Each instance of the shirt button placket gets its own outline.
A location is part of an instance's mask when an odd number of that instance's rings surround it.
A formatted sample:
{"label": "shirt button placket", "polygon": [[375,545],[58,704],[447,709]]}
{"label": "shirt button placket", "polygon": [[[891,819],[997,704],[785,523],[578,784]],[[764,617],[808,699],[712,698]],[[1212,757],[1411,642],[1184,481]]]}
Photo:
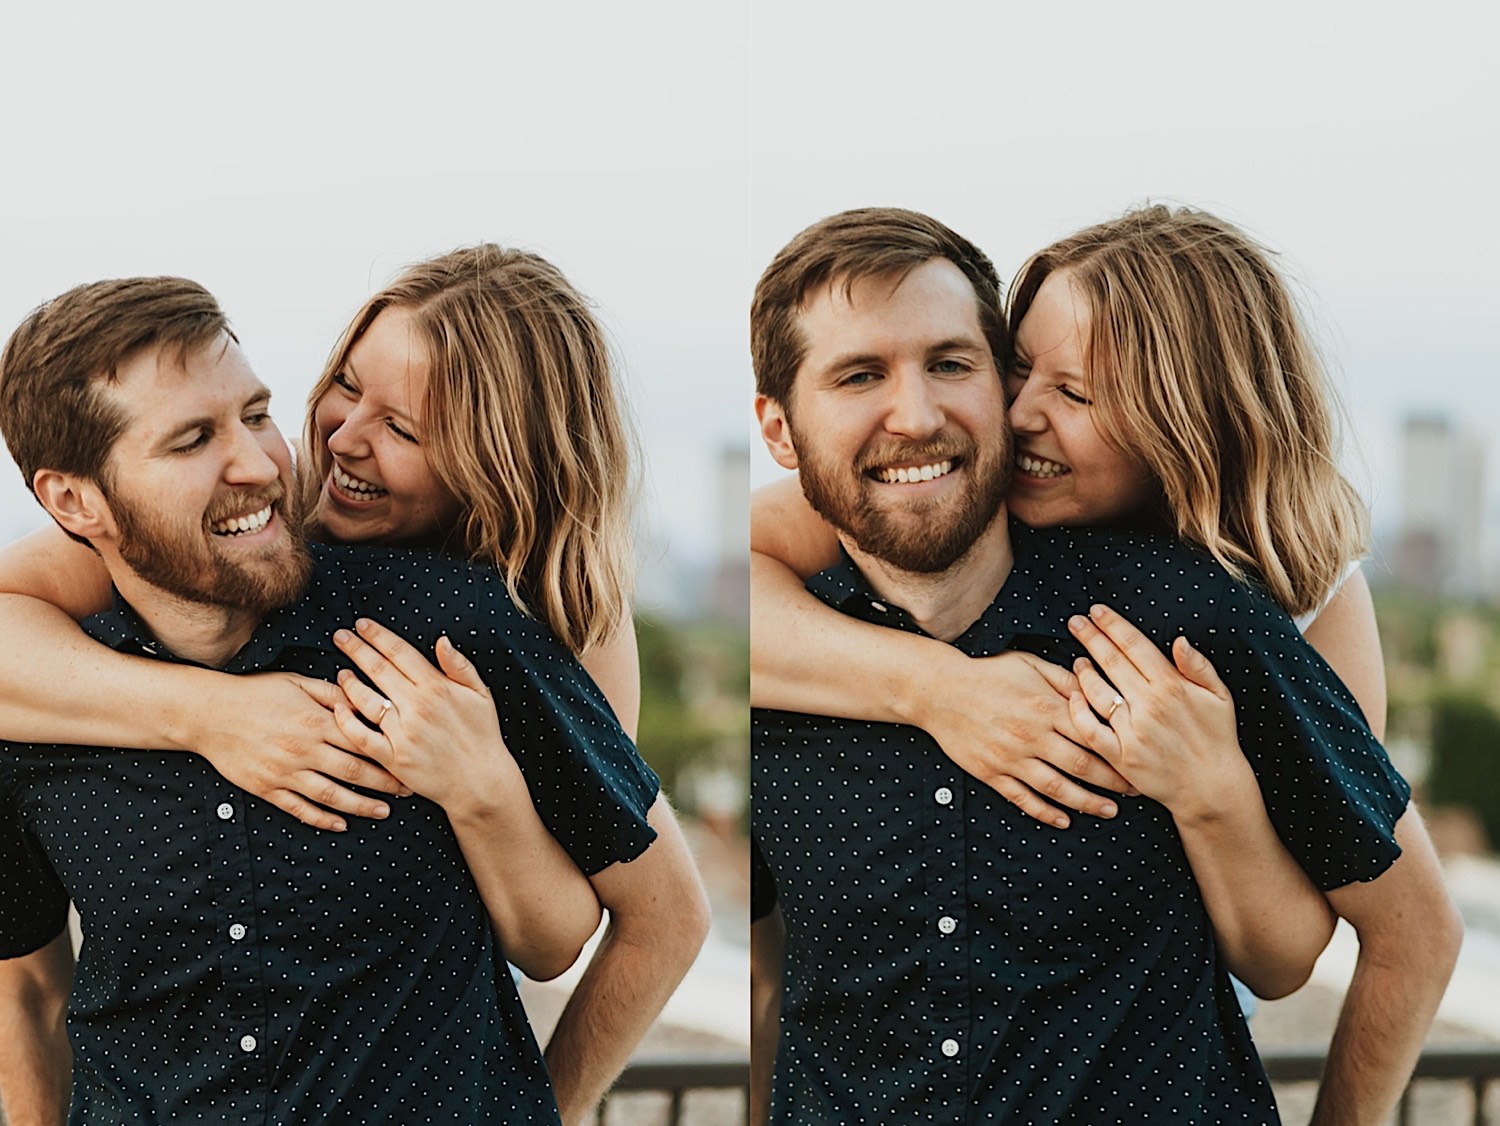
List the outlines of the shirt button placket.
{"label": "shirt button placket", "polygon": [[[929,992],[939,1062],[945,1063],[961,1056],[961,1037],[968,1024],[968,996],[972,986],[963,942],[958,940],[961,924],[966,869],[966,815],[964,797],[958,786],[940,782],[931,792],[934,805],[928,858],[932,875],[929,885],[934,930],[927,932]],[[955,1121],[963,1121],[964,1099],[943,1099],[942,1108],[932,1107],[939,1120],[946,1121],[945,1113],[950,1109],[958,1116]],[[955,1090],[967,1090],[967,1079],[957,1080]]]}
{"label": "shirt button placket", "polygon": [[265,1083],[265,1053],[258,1052],[263,1036],[249,1031],[266,1029],[266,1007],[256,971],[255,943],[243,941],[250,935],[254,916],[253,884],[249,859],[249,829],[243,802],[225,799],[212,808],[214,864],[216,902],[212,905],[220,921],[214,953],[222,970],[228,1038],[237,1046],[250,1082],[257,1085]]}

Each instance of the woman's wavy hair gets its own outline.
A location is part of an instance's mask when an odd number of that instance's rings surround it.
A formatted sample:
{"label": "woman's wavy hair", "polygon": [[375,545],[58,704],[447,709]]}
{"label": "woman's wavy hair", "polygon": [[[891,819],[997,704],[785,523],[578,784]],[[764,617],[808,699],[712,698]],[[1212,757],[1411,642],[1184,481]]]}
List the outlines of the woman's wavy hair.
{"label": "woman's wavy hair", "polygon": [[1336,465],[1335,398],[1287,285],[1272,263],[1272,254],[1230,223],[1198,210],[1158,205],[1132,210],[1119,219],[1089,227],[1044,249],[1025,264],[1010,291],[1010,323],[1019,324],[1046,277],[1064,271],[1092,314],[1084,353],[1096,419],[1106,441],[1148,466],[1160,484],[1167,523],[1179,538],[1208,550],[1237,579],[1252,574],[1292,614],[1312,610],[1328,596],[1349,561],[1362,555],[1368,543],[1368,510]]}
{"label": "woman's wavy hair", "polygon": [[612,368],[606,339],[587,302],[556,267],[534,254],[483,243],[412,265],[364,305],[339,340],[309,399],[301,485],[310,520],[332,458],[314,426],[313,409],[347,361],[349,351],[382,310],[395,307],[408,313],[432,364],[422,411],[425,453],[434,472],[464,509],[445,548],[498,568],[518,606],[545,621],[569,649],[579,654],[607,637],[628,619],[633,570],[631,519],[636,493],[633,463],[634,444]]}

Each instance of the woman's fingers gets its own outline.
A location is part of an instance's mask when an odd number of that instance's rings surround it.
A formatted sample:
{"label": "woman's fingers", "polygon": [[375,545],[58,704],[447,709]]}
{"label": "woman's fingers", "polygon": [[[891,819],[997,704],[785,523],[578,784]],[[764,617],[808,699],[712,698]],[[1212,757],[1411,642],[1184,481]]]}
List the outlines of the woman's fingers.
{"label": "woman's fingers", "polygon": [[[399,713],[392,701],[367,685],[349,670],[339,670],[338,683],[347,699],[347,704],[335,704],[334,714],[342,733],[348,738],[362,738],[369,734],[369,729],[360,727],[351,728],[340,719],[340,708],[353,707],[372,727],[380,728],[383,724],[397,720]],[[356,744],[353,749],[361,754],[369,754],[364,746]]]}
{"label": "woman's fingers", "polygon": [[361,618],[356,623],[354,631],[340,629],[333,634],[336,645],[387,695],[398,693],[405,683],[419,683],[424,676],[431,677],[435,672],[431,663],[417,650],[391,631],[369,619]]}
{"label": "woman's fingers", "polygon": [[1134,674],[1148,683],[1174,673],[1171,664],[1150,639],[1121,616],[1102,604],[1091,606],[1087,617],[1077,616],[1069,622],[1070,628],[1108,675],[1125,691],[1128,687],[1118,677]]}
{"label": "woman's fingers", "polygon": [[439,668],[454,683],[487,696],[490,694],[488,687],[479,675],[474,665],[456,648],[445,634],[439,640],[436,647],[436,652]]}
{"label": "woman's fingers", "polygon": [[1223,699],[1231,699],[1231,694],[1218,675],[1215,668],[1208,658],[1192,646],[1184,636],[1180,636],[1173,642],[1172,655],[1178,671],[1191,682]]}

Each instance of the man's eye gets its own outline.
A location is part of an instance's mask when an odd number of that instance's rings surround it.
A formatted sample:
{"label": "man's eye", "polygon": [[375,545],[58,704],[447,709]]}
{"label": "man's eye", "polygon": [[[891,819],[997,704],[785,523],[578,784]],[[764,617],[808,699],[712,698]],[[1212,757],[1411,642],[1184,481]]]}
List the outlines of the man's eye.
{"label": "man's eye", "polygon": [[192,439],[186,443],[174,448],[174,453],[186,453],[194,451],[204,446],[209,439],[208,431],[201,431]]}
{"label": "man's eye", "polygon": [[845,385],[863,385],[875,381],[878,377],[874,372],[856,372],[846,377],[843,381]]}
{"label": "man's eye", "polygon": [[941,374],[959,374],[968,370],[967,365],[960,361],[949,359],[936,362],[933,366],[934,371]]}
{"label": "man's eye", "polygon": [[254,412],[246,416],[244,421],[247,426],[253,429],[258,429],[263,427],[271,421],[270,416],[268,412],[260,411],[262,412]]}

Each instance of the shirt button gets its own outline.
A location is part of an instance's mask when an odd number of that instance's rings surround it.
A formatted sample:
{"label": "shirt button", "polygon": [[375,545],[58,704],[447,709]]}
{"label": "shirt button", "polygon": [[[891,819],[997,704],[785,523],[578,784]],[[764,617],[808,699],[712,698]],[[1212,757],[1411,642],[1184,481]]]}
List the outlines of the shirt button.
{"label": "shirt button", "polygon": [[938,928],[942,934],[947,935],[954,933],[957,927],[957,921],[953,917],[943,916],[938,921]]}
{"label": "shirt button", "polygon": [[229,934],[231,938],[236,941],[243,939],[247,932],[247,928],[242,924],[236,923],[229,926]]}
{"label": "shirt button", "polygon": [[[246,1035],[240,1039],[239,1045],[244,1052],[253,1052],[257,1046],[257,1042],[254,1036]],[[947,1042],[952,1044],[952,1041]]]}
{"label": "shirt button", "polygon": [[228,820],[232,818],[234,814],[234,809],[232,805],[228,803],[222,803],[217,808],[216,812],[219,819],[224,820]]}
{"label": "shirt button", "polygon": [[959,1053],[960,1047],[958,1041],[950,1038],[941,1042],[940,1048],[943,1055],[950,1058],[955,1056]]}
{"label": "shirt button", "polygon": [[934,796],[938,804],[945,806],[950,805],[953,799],[953,793],[951,789],[947,787],[940,787],[935,792]]}

